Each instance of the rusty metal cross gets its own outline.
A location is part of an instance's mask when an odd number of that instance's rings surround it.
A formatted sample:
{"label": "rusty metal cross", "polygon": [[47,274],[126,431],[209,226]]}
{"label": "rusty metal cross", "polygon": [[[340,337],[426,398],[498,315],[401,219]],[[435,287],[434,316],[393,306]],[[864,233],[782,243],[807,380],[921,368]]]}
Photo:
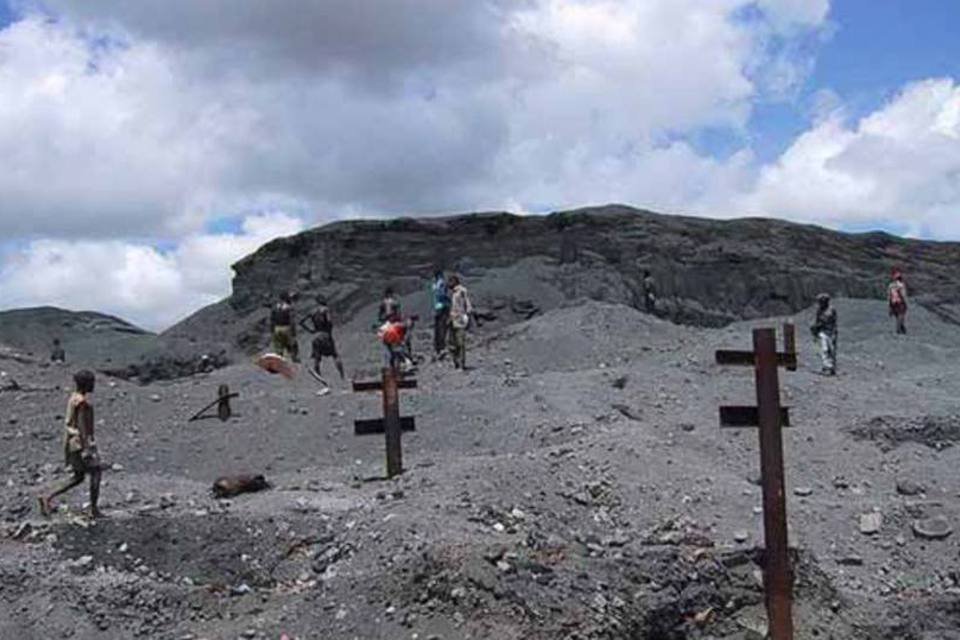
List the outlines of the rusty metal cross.
{"label": "rusty metal cross", "polygon": [[401,433],[415,431],[415,421],[413,417],[400,417],[398,389],[417,388],[417,379],[400,377],[396,369],[392,367],[382,369],[382,380],[364,381],[354,381],[352,386],[354,392],[382,391],[383,405],[383,418],[355,420],[355,436],[385,433],[386,443],[386,463],[387,477],[391,478],[402,473]]}
{"label": "rusty metal cross", "polygon": [[215,405],[217,405],[217,416],[222,422],[227,420],[233,415],[230,405],[230,399],[238,397],[238,393],[231,393],[227,384],[223,384],[218,387],[218,396],[216,400],[210,403],[192,416],[188,421],[192,421],[204,419],[211,416],[205,416],[206,412]]}
{"label": "rusty metal cross", "polygon": [[789,426],[789,409],[780,405],[778,367],[782,366],[791,371],[797,369],[797,357],[794,325],[783,324],[784,351],[777,353],[775,329],[769,328],[754,329],[753,334],[753,351],[735,351],[721,350],[716,352],[716,363],[723,365],[750,365],[754,366],[757,406],[720,406],[720,423],[722,427],[759,426],[764,524],[764,584],[770,639],[775,640],[793,640],[793,625],[791,612],[793,579],[789,558],[781,427]]}

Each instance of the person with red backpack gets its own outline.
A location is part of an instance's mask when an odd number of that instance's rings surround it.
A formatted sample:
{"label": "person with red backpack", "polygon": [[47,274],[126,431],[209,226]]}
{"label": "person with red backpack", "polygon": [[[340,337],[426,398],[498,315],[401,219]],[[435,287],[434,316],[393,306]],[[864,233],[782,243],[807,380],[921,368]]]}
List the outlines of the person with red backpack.
{"label": "person with red backpack", "polygon": [[378,330],[378,336],[384,348],[384,365],[406,373],[414,371],[415,367],[407,347],[417,316],[412,316],[408,318],[403,318],[399,311],[395,310],[390,313]]}
{"label": "person with red backpack", "polygon": [[895,268],[892,273],[893,280],[888,287],[888,295],[889,311],[890,315],[894,317],[896,322],[896,334],[903,335],[907,333],[905,325],[905,318],[907,311],[907,289],[900,270]]}

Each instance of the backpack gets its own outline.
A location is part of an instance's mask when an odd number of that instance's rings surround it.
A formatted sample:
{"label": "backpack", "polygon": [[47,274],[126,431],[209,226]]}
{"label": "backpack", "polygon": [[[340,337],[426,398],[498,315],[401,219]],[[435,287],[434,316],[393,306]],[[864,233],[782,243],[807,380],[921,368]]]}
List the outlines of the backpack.
{"label": "backpack", "polygon": [[404,342],[406,332],[406,328],[404,324],[399,322],[385,322],[380,328],[378,334],[383,343],[389,346],[398,346]]}

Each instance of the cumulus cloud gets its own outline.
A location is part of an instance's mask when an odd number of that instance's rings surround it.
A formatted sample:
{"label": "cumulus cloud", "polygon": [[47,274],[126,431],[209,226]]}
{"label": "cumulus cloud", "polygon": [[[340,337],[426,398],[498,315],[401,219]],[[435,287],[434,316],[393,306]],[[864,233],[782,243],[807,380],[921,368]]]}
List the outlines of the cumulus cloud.
{"label": "cumulus cloud", "polygon": [[291,235],[302,230],[303,226],[299,219],[283,214],[262,214],[244,218],[237,233],[187,235],[173,250],[165,251],[148,244],[119,240],[88,240],[38,239],[10,252],[0,273],[0,298],[10,307],[36,306],[54,302],[67,308],[112,313],[154,330],[162,329],[202,306],[218,301],[229,293],[230,277],[229,265],[275,237]]}
{"label": "cumulus cloud", "polygon": [[[757,70],[794,81],[803,72],[791,56],[770,51],[769,40],[820,24],[827,0],[645,0],[400,0],[384,3],[293,0],[281,6],[232,0],[145,2],[52,0],[44,3],[52,19],[34,14],[0,32],[0,149],[15,169],[0,176],[0,231],[12,235],[174,235],[196,232],[210,215],[250,212],[266,205],[309,213],[313,221],[334,218],[342,211],[422,213],[497,207],[512,201],[532,208],[583,204],[585,197],[556,197],[534,185],[577,185],[606,193],[602,200],[648,201],[648,194],[629,186],[674,137],[707,126],[743,129],[758,91]],[[739,12],[753,6],[762,19],[742,20]]]}
{"label": "cumulus cloud", "polygon": [[[958,237],[957,85],[948,79],[914,83],[872,114],[852,122],[843,112],[843,95],[823,86],[816,96],[811,126],[778,158],[764,166],[750,152],[751,116],[758,103],[794,99],[806,80],[819,43],[829,31],[830,0],[403,0],[380,2],[291,0],[280,5],[246,0],[138,2],[44,0],[42,7],[0,31],[0,151],[7,162],[0,176],[0,235],[22,247],[5,262],[0,279],[4,305],[47,301],[78,306],[67,265],[83,254],[124,302],[91,302],[156,326],[226,292],[229,262],[267,237],[251,227],[232,237],[203,232],[212,218],[281,210],[288,220],[314,224],[340,217],[498,209],[533,211],[615,201],[671,211],[711,215],[764,214],[840,226],[852,223],[907,223],[915,234]],[[715,157],[696,140],[707,129],[734,140],[732,152]],[[30,296],[23,279],[28,267],[50,278]]]}
{"label": "cumulus cloud", "polygon": [[741,204],[746,211],[771,213],[799,220],[820,222],[836,226],[860,222],[881,223],[907,227],[911,234],[938,237],[958,237],[960,229],[960,85],[950,79],[932,79],[908,85],[887,104],[856,122],[848,124],[841,107],[799,137],[776,162],[761,169],[756,186]]}

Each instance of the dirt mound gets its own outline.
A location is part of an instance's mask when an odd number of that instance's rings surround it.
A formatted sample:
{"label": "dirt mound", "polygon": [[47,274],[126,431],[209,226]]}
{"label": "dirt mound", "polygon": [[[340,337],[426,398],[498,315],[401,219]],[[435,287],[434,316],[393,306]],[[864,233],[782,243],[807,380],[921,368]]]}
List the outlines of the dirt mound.
{"label": "dirt mound", "polygon": [[865,423],[848,428],[848,432],[857,440],[875,441],[883,445],[894,447],[906,442],[918,443],[937,450],[952,446],[960,439],[960,415],[949,415],[945,416],[933,416],[911,417],[885,416],[874,417]]}
{"label": "dirt mound", "polygon": [[[727,637],[762,628],[763,593],[759,581],[761,553],[756,551],[718,551],[668,546],[648,548],[638,552],[625,551],[616,558],[591,558],[576,548],[534,543],[529,548],[509,553],[498,547],[483,549],[449,549],[440,554],[429,553],[397,571],[402,577],[382,596],[416,616],[455,618],[457,614],[476,623],[486,621],[492,627],[508,624],[519,636],[531,638],[606,638],[613,639],[656,638],[679,640],[688,638]],[[798,606],[818,611],[818,620],[807,633],[819,634],[844,628],[835,611],[840,605],[835,590],[810,554],[796,554],[793,563],[797,575],[796,594]]]}

